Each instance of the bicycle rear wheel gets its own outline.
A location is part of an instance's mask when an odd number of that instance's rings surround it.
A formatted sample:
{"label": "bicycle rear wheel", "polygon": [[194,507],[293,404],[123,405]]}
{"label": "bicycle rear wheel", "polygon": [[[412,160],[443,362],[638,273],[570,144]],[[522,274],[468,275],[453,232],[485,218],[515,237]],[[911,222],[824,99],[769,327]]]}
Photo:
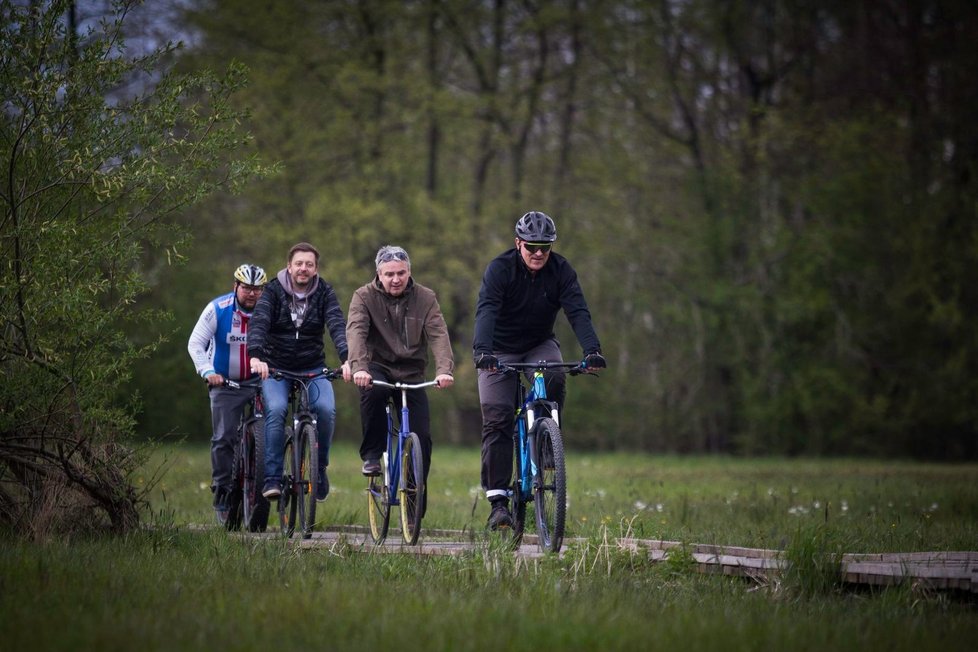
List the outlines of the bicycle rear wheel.
{"label": "bicycle rear wheel", "polygon": [[523,468],[524,464],[520,448],[519,424],[514,428],[513,443],[514,447],[513,462],[513,479],[511,489],[511,513],[513,520],[513,546],[518,547],[521,543],[525,529],[526,509],[526,501],[523,494],[522,487]]}
{"label": "bicycle rear wheel", "polygon": [[247,464],[245,459],[246,451],[246,439],[241,425],[238,430],[239,437],[233,451],[230,488],[225,498],[228,514],[225,526],[228,531],[236,531],[240,529],[243,517],[243,500],[245,488],[245,481]]}
{"label": "bicycle rear wheel", "polygon": [[420,534],[426,490],[423,472],[423,455],[420,440],[417,434],[412,432],[405,438],[404,447],[401,458],[401,478],[399,495],[402,536],[405,542],[410,545],[416,545]]}
{"label": "bicycle rear wheel", "polygon": [[278,509],[281,533],[286,537],[291,537],[296,528],[298,498],[294,491],[296,474],[298,463],[298,457],[296,451],[296,437],[291,426],[286,426],[283,434],[285,443],[284,447],[283,460],[285,471],[282,481],[282,492],[278,500]]}
{"label": "bicycle rear wheel", "polygon": [[297,443],[299,455],[297,481],[295,485],[296,489],[299,515],[297,525],[302,534],[303,538],[310,539],[315,523],[316,508],[317,502],[316,498],[318,462],[318,441],[316,428],[308,422],[301,425]]}
{"label": "bicycle rear wheel", "polygon": [[257,418],[247,422],[241,443],[242,451],[242,463],[244,470],[242,493],[243,520],[246,528],[251,532],[262,532],[266,531],[270,507],[269,501],[261,494],[264,482],[264,418]]}
{"label": "bicycle rear wheel", "polygon": [[563,442],[559,426],[552,418],[542,418],[535,424],[534,459],[536,467],[536,476],[533,480],[536,523],[538,536],[538,544],[541,551],[556,553],[561,549],[564,534],[566,510],[566,477]]}
{"label": "bicycle rear wheel", "polygon": [[389,485],[390,471],[388,463],[388,452],[384,452],[381,459],[381,475],[369,477],[367,493],[368,505],[368,513],[371,535],[374,542],[379,545],[386,539],[389,530],[390,512],[390,489]]}

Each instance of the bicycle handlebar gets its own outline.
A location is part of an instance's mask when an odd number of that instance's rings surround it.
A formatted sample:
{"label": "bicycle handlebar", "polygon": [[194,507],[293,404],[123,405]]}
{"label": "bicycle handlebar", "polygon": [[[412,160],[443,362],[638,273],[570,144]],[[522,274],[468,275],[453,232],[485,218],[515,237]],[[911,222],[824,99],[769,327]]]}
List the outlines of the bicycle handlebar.
{"label": "bicycle handlebar", "polygon": [[588,369],[583,361],[577,362],[551,361],[542,360],[535,362],[499,362],[498,367],[498,371],[506,372],[533,371],[551,369],[563,370],[572,375],[587,373]]}
{"label": "bicycle handlebar", "polygon": [[225,378],[221,385],[228,388],[237,389],[260,387],[262,382],[261,378],[256,376],[248,379],[237,381]]}
{"label": "bicycle handlebar", "polygon": [[409,384],[398,381],[399,382],[391,383],[386,381],[374,379],[371,383],[379,386],[397,389],[419,389],[437,385],[437,381],[433,380],[414,384]]}
{"label": "bicycle handlebar", "polygon": [[331,381],[342,376],[342,367],[333,369],[325,368],[312,372],[295,372],[281,369],[269,368],[269,377],[273,377],[278,380],[287,379],[301,381],[307,381],[323,377]]}

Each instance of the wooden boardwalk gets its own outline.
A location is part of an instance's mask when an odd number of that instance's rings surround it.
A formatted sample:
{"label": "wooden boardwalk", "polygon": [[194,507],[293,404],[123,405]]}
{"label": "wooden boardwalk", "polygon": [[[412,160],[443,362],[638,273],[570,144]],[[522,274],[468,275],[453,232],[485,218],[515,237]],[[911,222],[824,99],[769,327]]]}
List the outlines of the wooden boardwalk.
{"label": "wooden boardwalk", "polygon": [[[933,552],[861,554],[843,554],[840,561],[840,574],[844,583],[855,585],[884,586],[911,582],[917,589],[956,590],[978,593],[978,552],[967,551],[953,552]],[[741,547],[695,544],[658,540],[623,538],[598,543],[584,539],[566,539],[561,557],[594,557],[611,551],[645,555],[653,562],[664,561],[672,549],[684,550],[692,558],[700,572],[740,576],[766,582],[776,580],[786,567],[782,551]],[[423,531],[418,546],[408,546],[401,543],[399,531],[392,527],[387,541],[381,546],[374,545],[366,528],[357,526],[329,527],[306,540],[296,540],[301,547],[327,547],[341,545],[367,554],[464,555],[486,547],[485,534],[454,530]],[[527,534],[521,546],[514,554],[527,560],[543,556],[537,547],[535,535]],[[268,533],[265,537],[278,537],[277,533]]]}

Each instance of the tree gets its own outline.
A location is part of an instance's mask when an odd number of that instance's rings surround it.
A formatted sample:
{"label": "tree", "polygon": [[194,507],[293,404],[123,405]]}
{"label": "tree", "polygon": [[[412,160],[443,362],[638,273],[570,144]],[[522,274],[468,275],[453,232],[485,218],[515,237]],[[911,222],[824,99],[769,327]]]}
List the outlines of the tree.
{"label": "tree", "polygon": [[115,2],[113,15],[82,34],[72,33],[74,6],[68,1],[22,4],[0,0],[0,147],[2,220],[0,227],[0,325],[0,523],[39,537],[57,527],[107,523],[118,532],[138,525],[140,506],[148,487],[135,487],[132,475],[142,460],[128,443],[133,427],[134,400],[120,406],[114,398],[130,379],[130,365],[154,346],[133,344],[124,335],[128,324],[141,323],[151,333],[163,313],[135,307],[147,285],[139,267],[146,250],[165,251],[172,256],[187,235],[174,227],[171,217],[221,187],[233,188],[262,169],[255,159],[231,159],[247,142],[237,127],[243,113],[229,109],[229,97],[244,83],[244,70],[232,66],[223,77],[204,71],[189,76],[164,73],[165,62],[179,46],[170,43],[144,55],[129,55],[123,35],[123,21],[136,3],[131,0]]}

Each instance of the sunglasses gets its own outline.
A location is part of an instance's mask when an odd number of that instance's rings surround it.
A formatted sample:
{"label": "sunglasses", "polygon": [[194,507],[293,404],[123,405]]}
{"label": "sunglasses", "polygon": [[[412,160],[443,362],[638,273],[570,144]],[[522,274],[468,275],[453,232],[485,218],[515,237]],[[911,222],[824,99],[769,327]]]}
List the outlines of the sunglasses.
{"label": "sunglasses", "polygon": [[395,261],[407,262],[408,258],[406,252],[394,250],[396,251],[390,251],[382,253],[377,259],[377,264],[380,264]]}
{"label": "sunglasses", "polygon": [[255,286],[243,284],[239,284],[239,286],[244,292],[252,294],[257,294],[263,291],[263,286]]}
{"label": "sunglasses", "polygon": [[544,253],[548,253],[552,247],[552,243],[531,243],[525,242],[524,247],[528,253],[533,254],[539,251]]}

